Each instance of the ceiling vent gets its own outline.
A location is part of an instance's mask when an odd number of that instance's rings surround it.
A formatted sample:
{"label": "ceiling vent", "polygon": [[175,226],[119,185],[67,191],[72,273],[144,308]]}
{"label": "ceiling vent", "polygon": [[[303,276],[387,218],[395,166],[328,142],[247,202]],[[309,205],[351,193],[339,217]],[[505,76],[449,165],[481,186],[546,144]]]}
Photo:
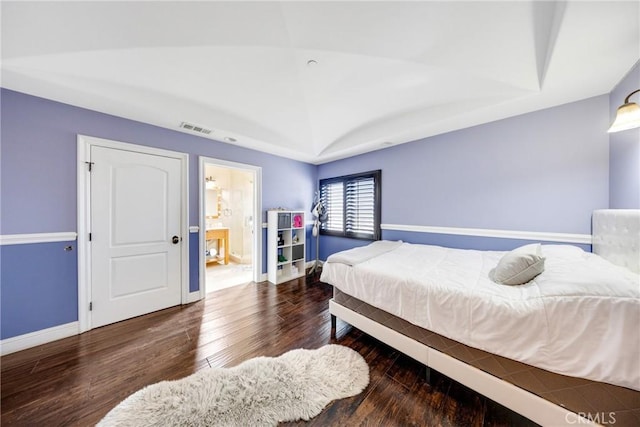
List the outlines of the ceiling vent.
{"label": "ceiling vent", "polygon": [[203,126],[187,122],[182,122],[179,127],[188,130],[192,132],[199,133],[206,135],[209,135],[214,131]]}

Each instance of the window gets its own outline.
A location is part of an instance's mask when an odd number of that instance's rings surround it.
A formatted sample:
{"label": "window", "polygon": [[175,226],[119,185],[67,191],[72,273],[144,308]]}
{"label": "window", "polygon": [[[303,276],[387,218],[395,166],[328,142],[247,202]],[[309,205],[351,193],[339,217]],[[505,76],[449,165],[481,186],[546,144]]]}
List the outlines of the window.
{"label": "window", "polygon": [[323,222],[320,228],[320,234],[370,240],[380,240],[381,170],[320,180],[320,196],[327,213],[327,220]]}

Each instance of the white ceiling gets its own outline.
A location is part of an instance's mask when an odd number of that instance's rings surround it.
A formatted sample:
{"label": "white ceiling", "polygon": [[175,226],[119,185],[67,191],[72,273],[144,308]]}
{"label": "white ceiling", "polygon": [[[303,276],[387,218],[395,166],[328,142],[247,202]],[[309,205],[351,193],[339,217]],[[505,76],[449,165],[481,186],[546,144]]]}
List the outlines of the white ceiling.
{"label": "white ceiling", "polygon": [[640,1],[612,2],[462,1],[244,2],[82,2],[2,2],[2,87],[172,129],[187,121],[213,129],[212,139],[236,138],[235,144],[312,163],[320,163],[479,124],[610,92],[640,58]]}

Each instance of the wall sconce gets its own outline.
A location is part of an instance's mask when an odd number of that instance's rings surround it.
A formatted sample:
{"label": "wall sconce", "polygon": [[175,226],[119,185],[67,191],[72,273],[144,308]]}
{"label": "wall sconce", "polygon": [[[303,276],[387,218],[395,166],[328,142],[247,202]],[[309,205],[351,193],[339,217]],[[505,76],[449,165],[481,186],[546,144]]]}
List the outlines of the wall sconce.
{"label": "wall sconce", "polygon": [[607,132],[611,133],[640,127],[640,107],[638,104],[629,101],[630,97],[635,94],[640,92],[640,88],[630,93],[625,99],[624,104],[620,106],[617,110],[616,118]]}

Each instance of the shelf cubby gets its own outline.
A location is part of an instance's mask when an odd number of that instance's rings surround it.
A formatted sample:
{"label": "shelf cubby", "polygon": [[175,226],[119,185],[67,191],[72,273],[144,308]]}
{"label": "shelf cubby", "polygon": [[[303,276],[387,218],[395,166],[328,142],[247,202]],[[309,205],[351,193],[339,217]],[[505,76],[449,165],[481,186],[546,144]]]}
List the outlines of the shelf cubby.
{"label": "shelf cubby", "polygon": [[272,210],[267,213],[268,228],[267,233],[268,242],[267,249],[267,271],[268,281],[275,284],[282,283],[305,275],[306,257],[304,211],[288,211]]}

